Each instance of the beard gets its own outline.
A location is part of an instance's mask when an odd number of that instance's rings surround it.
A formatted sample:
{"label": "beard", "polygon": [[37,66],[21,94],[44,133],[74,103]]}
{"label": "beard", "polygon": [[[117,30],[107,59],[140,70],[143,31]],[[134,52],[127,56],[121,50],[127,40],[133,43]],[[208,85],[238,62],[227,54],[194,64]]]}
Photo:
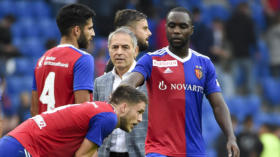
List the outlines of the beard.
{"label": "beard", "polygon": [[142,41],[138,40],[137,43],[137,44],[139,48],[139,52],[141,52],[147,50],[147,49],[149,45],[144,41]]}
{"label": "beard", "polygon": [[85,35],[83,31],[82,30],[80,37],[79,37],[77,42],[78,42],[79,49],[80,48],[87,49],[89,44],[88,45],[88,40],[87,40]]}
{"label": "beard", "polygon": [[128,123],[127,119],[123,118],[125,117],[120,117],[120,129],[121,129],[127,132],[130,132],[128,127]]}

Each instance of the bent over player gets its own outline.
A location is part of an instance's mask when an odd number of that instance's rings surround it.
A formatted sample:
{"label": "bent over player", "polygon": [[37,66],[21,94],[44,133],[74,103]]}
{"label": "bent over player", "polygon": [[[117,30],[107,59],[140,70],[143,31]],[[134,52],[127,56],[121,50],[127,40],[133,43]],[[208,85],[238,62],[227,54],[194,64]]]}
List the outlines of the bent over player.
{"label": "bent over player", "polygon": [[114,92],[109,102],[110,104],[103,102],[87,102],[80,104],[72,104],[59,107],[36,116],[29,119],[10,132],[0,140],[0,157],[26,157],[29,153],[33,157],[71,157],[75,155],[77,157],[90,157],[95,153],[102,142],[115,128],[120,128],[127,132],[131,132],[134,126],[141,122],[147,100],[145,94],[129,86],[120,86]]}

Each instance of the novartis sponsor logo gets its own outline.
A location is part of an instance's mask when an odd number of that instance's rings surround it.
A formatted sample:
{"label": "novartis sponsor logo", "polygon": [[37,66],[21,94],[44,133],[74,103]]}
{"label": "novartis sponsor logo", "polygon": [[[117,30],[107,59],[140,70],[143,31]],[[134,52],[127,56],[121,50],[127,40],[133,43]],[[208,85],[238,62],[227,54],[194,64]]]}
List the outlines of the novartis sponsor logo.
{"label": "novartis sponsor logo", "polygon": [[198,92],[203,94],[204,88],[201,86],[193,84],[176,83],[172,83],[168,84],[163,81],[160,81],[158,87],[161,90],[168,90],[166,89],[175,90],[185,90],[189,91]]}

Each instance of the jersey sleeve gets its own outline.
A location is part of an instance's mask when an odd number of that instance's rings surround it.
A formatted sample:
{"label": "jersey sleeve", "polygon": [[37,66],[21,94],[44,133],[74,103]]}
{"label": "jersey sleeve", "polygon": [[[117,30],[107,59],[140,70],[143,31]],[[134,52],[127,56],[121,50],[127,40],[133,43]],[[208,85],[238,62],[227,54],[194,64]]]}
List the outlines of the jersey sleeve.
{"label": "jersey sleeve", "polygon": [[212,62],[210,61],[212,60],[208,60],[207,64],[208,64],[207,74],[206,79],[206,87],[205,94],[208,95],[215,92],[221,92],[221,89],[216,76],[215,68]]}
{"label": "jersey sleeve", "polygon": [[144,56],[139,59],[133,71],[131,72],[138,72],[142,74],[144,77],[146,81],[149,77],[150,79],[152,68],[152,58],[149,54],[145,54]]}
{"label": "jersey sleeve", "polygon": [[117,124],[117,117],[115,113],[111,112],[103,112],[91,118],[89,126],[89,129],[86,135],[86,138],[99,146],[101,146],[103,141],[108,135],[112,133],[112,132],[115,128]]}
{"label": "jersey sleeve", "polygon": [[93,57],[90,55],[83,55],[83,56],[79,58],[77,62],[75,63],[74,70],[74,82],[73,87],[74,91],[79,90],[88,90],[92,91],[93,90],[94,72],[94,64]]}

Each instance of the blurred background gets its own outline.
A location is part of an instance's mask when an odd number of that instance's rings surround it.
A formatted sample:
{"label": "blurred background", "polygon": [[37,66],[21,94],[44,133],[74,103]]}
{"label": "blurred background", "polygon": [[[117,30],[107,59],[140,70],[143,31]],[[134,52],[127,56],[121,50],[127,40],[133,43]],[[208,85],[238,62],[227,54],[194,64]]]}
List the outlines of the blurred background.
{"label": "blurred background", "polygon": [[[4,134],[31,116],[29,110],[31,102],[30,98],[33,75],[33,69],[38,59],[46,50],[55,46],[59,43],[60,35],[55,22],[55,16],[59,8],[68,3],[79,2],[85,4],[94,9],[97,15],[94,20],[94,27],[96,35],[88,51],[95,57],[95,78],[103,74],[105,65],[109,57],[107,47],[107,36],[113,29],[113,19],[116,11],[124,8],[136,9],[145,13],[148,17],[149,27],[152,33],[148,51],[153,51],[167,45],[165,34],[165,16],[170,9],[176,6],[183,6],[193,13],[194,32],[191,41],[191,48],[210,57],[216,68],[218,79],[222,88],[224,97],[231,113],[235,131],[242,156],[247,157],[280,157],[280,25],[280,0],[0,0],[0,82],[1,110],[4,121]],[[225,139],[217,124],[207,99],[204,99],[203,106],[202,131],[206,142],[208,157],[226,157]]]}

